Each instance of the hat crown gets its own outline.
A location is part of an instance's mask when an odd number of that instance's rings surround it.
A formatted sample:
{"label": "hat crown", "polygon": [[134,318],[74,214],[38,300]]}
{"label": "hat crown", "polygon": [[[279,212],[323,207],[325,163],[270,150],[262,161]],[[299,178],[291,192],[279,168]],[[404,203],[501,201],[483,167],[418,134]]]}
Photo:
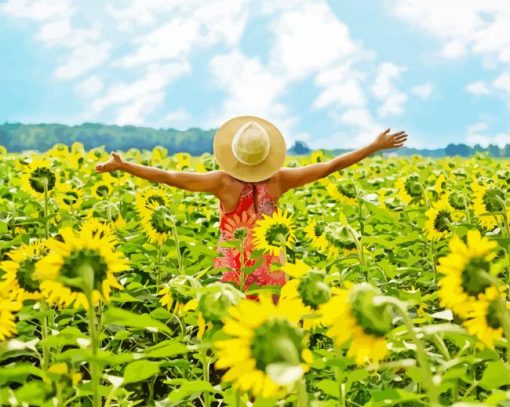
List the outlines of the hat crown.
{"label": "hat crown", "polygon": [[254,121],[248,121],[237,130],[232,140],[232,151],[237,160],[246,165],[255,165],[260,163],[265,160],[269,152],[270,140],[267,130],[260,124]]}

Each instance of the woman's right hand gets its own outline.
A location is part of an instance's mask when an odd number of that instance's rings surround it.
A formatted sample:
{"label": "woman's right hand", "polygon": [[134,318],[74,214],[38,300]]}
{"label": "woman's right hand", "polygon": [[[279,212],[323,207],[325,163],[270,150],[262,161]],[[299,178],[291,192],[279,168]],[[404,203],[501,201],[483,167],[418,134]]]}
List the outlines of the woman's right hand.
{"label": "woman's right hand", "polygon": [[95,168],[97,172],[109,172],[121,169],[124,162],[120,155],[116,152],[112,152],[111,154],[111,158],[109,160],[99,164],[97,164]]}

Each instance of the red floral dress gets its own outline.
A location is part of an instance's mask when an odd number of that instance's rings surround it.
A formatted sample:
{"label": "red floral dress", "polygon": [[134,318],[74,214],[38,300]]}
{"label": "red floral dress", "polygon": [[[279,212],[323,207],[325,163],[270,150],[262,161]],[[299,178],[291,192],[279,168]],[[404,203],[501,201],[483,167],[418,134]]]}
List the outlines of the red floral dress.
{"label": "red floral dress", "polygon": [[[244,259],[245,267],[249,267],[256,263],[256,259],[251,259],[250,255],[254,248],[253,243],[253,228],[257,220],[263,218],[263,214],[270,216],[277,208],[277,203],[273,201],[268,191],[267,182],[261,183],[245,183],[236,208],[230,212],[225,212],[222,207],[221,202],[219,203],[220,223],[220,233],[219,242],[236,239],[236,232],[243,228],[247,231],[244,240]],[[285,274],[282,270],[270,271],[270,263],[277,262],[284,264],[285,256],[283,250],[279,256],[274,256],[270,254],[264,254],[262,264],[250,274],[245,276],[244,291],[253,283],[260,286],[269,285],[283,286],[286,281]],[[215,268],[224,267],[232,269],[224,272],[221,281],[232,282],[239,288],[239,278],[241,257],[238,249],[218,246],[217,250],[220,254],[213,262]],[[258,297],[255,293],[246,297],[258,301]],[[273,295],[273,300],[277,301],[279,295]]]}

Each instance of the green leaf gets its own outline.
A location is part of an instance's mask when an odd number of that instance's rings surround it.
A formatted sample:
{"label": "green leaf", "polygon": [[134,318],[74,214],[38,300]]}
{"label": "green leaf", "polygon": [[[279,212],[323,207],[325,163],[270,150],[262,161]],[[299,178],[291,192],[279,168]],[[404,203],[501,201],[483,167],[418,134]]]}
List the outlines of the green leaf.
{"label": "green leaf", "polygon": [[162,331],[172,335],[172,332],[167,326],[151,317],[147,314],[139,314],[110,306],[103,315],[105,323],[115,324],[121,326],[145,329],[152,331]]}
{"label": "green leaf", "polygon": [[149,357],[159,358],[175,356],[176,355],[186,353],[189,351],[187,346],[179,342],[172,340],[166,340],[152,347],[146,349],[145,354]]}
{"label": "green leaf", "polygon": [[326,395],[339,399],[339,384],[335,381],[327,379],[319,382],[316,385],[317,388],[325,393]]}
{"label": "green leaf", "polygon": [[498,361],[489,362],[480,382],[481,386],[487,389],[495,389],[501,387],[501,386],[510,384],[510,373],[503,362],[500,360],[496,360]]}
{"label": "green leaf", "polygon": [[19,363],[14,366],[5,367],[5,366],[0,369],[0,384],[3,384],[11,382],[22,383],[26,382],[27,378],[31,375],[42,377],[42,371],[35,366],[29,363]]}
{"label": "green leaf", "polygon": [[194,394],[198,395],[204,392],[213,392],[218,393],[219,391],[214,388],[210,383],[202,380],[198,380],[196,381],[192,381],[185,383],[179,388],[171,392],[168,398],[172,402],[176,402],[181,400]]}
{"label": "green leaf", "polygon": [[159,362],[148,361],[144,360],[140,360],[128,364],[124,372],[124,384],[133,383],[143,381],[159,373]]}

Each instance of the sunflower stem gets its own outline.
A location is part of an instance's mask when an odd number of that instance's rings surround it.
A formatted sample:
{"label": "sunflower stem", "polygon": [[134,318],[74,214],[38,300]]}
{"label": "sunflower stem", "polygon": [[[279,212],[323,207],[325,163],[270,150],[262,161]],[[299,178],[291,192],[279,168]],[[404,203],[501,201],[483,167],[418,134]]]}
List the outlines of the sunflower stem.
{"label": "sunflower stem", "polygon": [[244,286],[245,284],[245,273],[244,269],[245,269],[244,248],[244,238],[242,238],[240,244],[240,260],[239,281],[239,287],[240,291],[245,292]]}
{"label": "sunflower stem", "polygon": [[[209,369],[209,358],[207,354],[207,350],[206,348],[202,348],[200,353],[201,353],[202,358],[203,372],[204,381],[209,384],[209,376],[210,378]],[[209,391],[205,391],[204,393],[205,405],[206,407],[210,407],[211,403]]]}
{"label": "sunflower stem", "polygon": [[[48,314],[47,316],[48,307],[46,302],[43,297],[40,301],[40,308],[42,312],[41,323],[41,335],[43,340],[48,337]],[[45,373],[48,370],[50,358],[49,357],[49,351],[47,347],[43,345],[42,354],[43,354],[42,359],[42,368]]]}
{"label": "sunflower stem", "polygon": [[[339,390],[339,406],[341,407],[345,407],[346,403],[343,384],[344,374],[340,366],[335,366],[334,371],[335,369],[335,377],[337,384],[338,382]],[[341,358],[342,356],[341,348],[335,345],[334,350],[335,354],[337,358]]]}
{"label": "sunflower stem", "polygon": [[299,380],[298,385],[298,394],[297,407],[307,407],[308,405],[308,395],[306,389],[306,381],[303,376],[303,378]]}
{"label": "sunflower stem", "polygon": [[81,267],[80,273],[83,277],[84,293],[87,299],[87,309],[89,329],[91,340],[90,344],[92,353],[92,359],[89,363],[91,375],[91,382],[93,394],[93,407],[101,407],[101,399],[99,391],[101,370],[96,360],[98,352],[98,333],[96,329],[96,321],[95,308],[93,302],[94,278],[94,269],[88,264]]}
{"label": "sunflower stem", "polygon": [[384,302],[393,305],[394,307],[402,317],[404,323],[416,346],[416,353],[419,364],[422,371],[423,383],[427,393],[431,407],[438,407],[442,404],[439,403],[439,389],[433,377],[431,367],[428,360],[423,343],[416,333],[414,328],[415,328],[411,320],[404,304],[399,300],[395,298],[387,296],[378,296],[379,300],[377,302],[383,303]]}
{"label": "sunflower stem", "polygon": [[45,238],[48,239],[49,235],[48,214],[48,183],[46,177],[43,181],[44,189],[44,212],[45,234]]}
{"label": "sunflower stem", "polygon": [[173,235],[175,240],[176,248],[178,263],[178,270],[180,275],[184,275],[182,256],[180,250],[180,244],[177,230],[175,221],[173,215],[172,218],[172,227]]}

